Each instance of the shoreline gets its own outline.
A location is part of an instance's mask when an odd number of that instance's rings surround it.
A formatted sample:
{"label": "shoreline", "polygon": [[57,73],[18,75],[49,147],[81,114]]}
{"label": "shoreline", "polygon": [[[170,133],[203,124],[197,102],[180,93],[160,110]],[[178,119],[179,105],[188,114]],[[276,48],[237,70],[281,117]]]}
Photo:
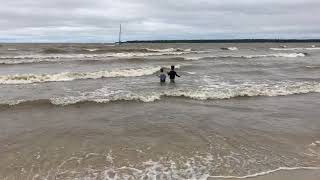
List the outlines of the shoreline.
{"label": "shoreline", "polygon": [[288,180],[303,180],[301,179],[310,180],[318,180],[320,177],[320,167],[295,167],[291,168],[283,167],[277,169],[264,172],[258,173],[251,175],[239,177],[233,176],[213,176],[208,178],[208,180],[234,180],[241,179],[260,180]]}

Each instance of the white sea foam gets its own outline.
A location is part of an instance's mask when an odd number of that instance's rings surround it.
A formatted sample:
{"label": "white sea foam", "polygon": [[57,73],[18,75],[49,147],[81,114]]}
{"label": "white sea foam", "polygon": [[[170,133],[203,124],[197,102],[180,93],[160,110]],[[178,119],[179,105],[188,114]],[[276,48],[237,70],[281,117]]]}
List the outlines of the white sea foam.
{"label": "white sea foam", "polygon": [[269,58],[267,57],[273,58],[271,57],[278,58],[293,58],[304,57],[307,55],[304,53],[276,53],[274,54],[266,54],[258,55],[260,54],[254,55],[225,55],[207,56],[189,57],[184,57],[185,60],[194,61],[195,61],[212,58],[239,58],[246,59],[263,58]]}
{"label": "white sea foam", "polygon": [[94,52],[100,50],[98,49],[84,49],[90,52]]}
{"label": "white sea foam", "polygon": [[[209,173],[208,169],[212,168],[213,164],[213,160],[211,155],[209,154],[206,156],[198,156],[186,159],[181,162],[177,162],[173,160],[169,160],[165,157],[161,157],[156,161],[151,159],[143,162],[139,162],[139,167],[135,166],[136,165],[117,166],[112,155],[112,151],[107,154],[89,153],[82,156],[73,156],[61,162],[57,167],[52,169],[50,175],[48,173],[47,178],[50,178],[52,174],[53,176],[68,179],[79,179],[94,180],[98,179],[119,180],[131,180],[135,179],[156,180],[154,179],[163,180],[205,180],[209,177]],[[92,157],[99,159],[104,160],[107,166],[100,168],[94,168],[94,166],[90,166],[82,169],[81,167],[76,169],[67,166],[71,163],[75,163],[79,165],[88,161]],[[38,178],[43,175],[37,174],[33,174],[33,178],[37,177]]]}
{"label": "white sea foam", "polygon": [[195,72],[186,72],[189,74],[194,75],[198,73]]}
{"label": "white sea foam", "polygon": [[152,92],[138,92],[119,90],[112,90],[107,87],[102,88],[92,92],[85,93],[80,96],[71,97],[71,96],[54,98],[50,100],[52,104],[59,105],[66,105],[89,101],[90,102],[105,103],[124,100],[125,101],[132,101],[153,102],[162,98],[160,97],[183,97],[200,100],[229,99],[239,97],[270,96],[281,96],[297,94],[303,94],[316,92],[320,93],[320,83],[316,82],[281,82],[270,84],[262,84],[246,83],[238,85],[233,85],[226,83],[221,82],[218,84],[214,84],[191,89],[185,88],[177,88],[160,90]]}
{"label": "white sea foam", "polygon": [[[25,64],[30,63],[53,62],[74,61],[95,60],[105,60],[109,58],[129,58],[157,56],[180,56],[188,54],[197,53],[207,53],[198,51],[197,52],[191,51],[177,51],[169,52],[165,51],[163,52],[147,52],[149,53],[142,52],[120,53],[93,54],[61,54],[47,55],[37,54],[31,55],[9,56],[0,56],[0,64]],[[191,57],[184,57],[185,61],[186,60],[194,61],[209,58],[236,58],[251,59],[255,58],[278,57],[282,57],[291,58],[304,57],[307,55],[304,53],[277,53],[275,54],[251,55],[221,55],[213,56]]]}
{"label": "white sea foam", "polygon": [[[140,91],[130,90],[110,89],[110,87],[105,87],[91,92],[79,93],[81,95],[50,98],[49,100],[52,104],[59,105],[68,105],[84,102],[107,103],[117,101],[130,101],[153,102],[159,100],[163,97],[183,97],[198,100],[206,100],[227,99],[240,97],[273,96],[284,96],[297,94],[320,93],[320,82],[281,82],[266,84],[245,83],[237,85],[227,84],[229,83],[217,82],[219,83],[191,88],[172,88],[156,89],[153,91]],[[7,102],[1,104],[16,105],[34,100],[12,100]]]}
{"label": "white sea foam", "polygon": [[[215,176],[212,172],[212,170],[219,166],[219,161],[215,160],[211,153],[201,155],[197,154],[193,157],[185,159],[181,158],[176,160],[170,159],[167,157],[161,157],[156,160],[150,160],[139,162],[139,166],[129,164],[124,166],[117,166],[113,157],[112,150],[103,154],[95,153],[88,153],[78,156],[74,155],[62,161],[56,168],[52,168],[50,173],[40,172],[49,179],[51,176],[69,179],[84,179],[88,180],[105,179],[111,180],[136,179],[141,179],[152,180],[156,179],[161,180],[206,180],[210,178],[229,179],[245,179],[268,175],[280,171],[309,170],[319,170],[320,167],[280,167],[272,170],[268,170],[243,176],[233,176],[229,175],[223,176]],[[68,166],[69,165],[75,163],[79,165],[89,162],[93,158],[96,160],[102,160],[107,164],[103,167],[97,168],[94,166],[85,166],[87,167],[82,169],[80,165],[75,168]],[[40,178],[42,175],[36,173],[31,175],[34,177]]]}
{"label": "white sea foam", "polygon": [[200,60],[205,57],[184,57],[185,60],[195,61]]}
{"label": "white sea foam", "polygon": [[11,48],[6,49],[9,51],[17,51],[19,49]]}
{"label": "white sea foam", "polygon": [[255,55],[243,56],[246,58],[253,58],[268,57],[282,57],[293,58],[300,57],[304,57],[307,55],[303,53],[276,53],[278,54],[273,54],[259,55]]}
{"label": "white sea foam", "polygon": [[260,54],[252,55],[221,55],[213,56],[203,57],[199,59],[212,58],[240,58],[247,59],[260,58],[275,57],[279,57],[279,58],[283,57],[290,58],[304,57],[307,55],[304,53],[278,53],[274,54],[266,54],[258,55]]}
{"label": "white sea foam", "polygon": [[[49,54],[51,55],[45,54],[47,55],[41,54],[24,55],[12,56],[0,56],[0,64],[23,64],[28,63],[51,62],[58,62],[67,60],[69,61],[73,61],[90,59],[94,59],[119,58],[130,58],[139,57],[162,56],[178,56],[187,54],[198,53],[202,53],[199,51],[192,51],[191,49],[187,49],[178,51],[177,49],[169,50],[171,49],[166,49],[162,50],[156,50],[148,52],[123,52],[115,53],[93,54]],[[91,53],[92,52],[96,51],[96,49],[90,49]]]}
{"label": "white sea foam", "polygon": [[148,51],[153,52],[190,52],[193,50],[191,49],[185,49],[175,48],[161,49],[156,49],[146,48]]}
{"label": "white sea foam", "polygon": [[222,50],[226,50],[235,51],[240,50],[236,47],[228,47],[226,48],[221,48]]}
{"label": "white sea foam", "polygon": [[66,72],[54,74],[32,74],[10,75],[6,75],[0,76],[0,84],[20,84],[39,83],[48,82],[65,81],[69,81],[85,79],[97,79],[101,78],[120,77],[133,77],[149,75],[156,73],[162,67],[158,66],[153,66],[155,67],[146,67],[127,69],[116,69],[100,71],[92,72]]}

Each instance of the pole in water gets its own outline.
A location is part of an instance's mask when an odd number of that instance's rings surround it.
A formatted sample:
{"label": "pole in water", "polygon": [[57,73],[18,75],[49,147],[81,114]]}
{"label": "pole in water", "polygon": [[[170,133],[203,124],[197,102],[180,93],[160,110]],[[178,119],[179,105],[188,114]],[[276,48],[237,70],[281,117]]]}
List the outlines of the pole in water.
{"label": "pole in water", "polygon": [[118,44],[121,45],[121,39],[122,31],[122,27],[120,23],[119,37],[119,39]]}

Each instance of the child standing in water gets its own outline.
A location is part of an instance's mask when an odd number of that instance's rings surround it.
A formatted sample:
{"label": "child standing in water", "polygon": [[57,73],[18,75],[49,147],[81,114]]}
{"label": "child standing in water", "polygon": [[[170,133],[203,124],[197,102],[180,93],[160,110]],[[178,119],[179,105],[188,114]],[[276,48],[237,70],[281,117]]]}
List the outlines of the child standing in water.
{"label": "child standing in water", "polygon": [[166,81],[166,73],[165,75],[164,71],[163,68],[160,69],[160,73],[158,77],[160,78],[160,83],[165,83]]}
{"label": "child standing in water", "polygon": [[171,70],[172,71],[168,72],[169,78],[170,76],[170,81],[171,83],[175,83],[175,76],[180,77],[176,72],[174,69],[176,68],[173,66],[171,66]]}

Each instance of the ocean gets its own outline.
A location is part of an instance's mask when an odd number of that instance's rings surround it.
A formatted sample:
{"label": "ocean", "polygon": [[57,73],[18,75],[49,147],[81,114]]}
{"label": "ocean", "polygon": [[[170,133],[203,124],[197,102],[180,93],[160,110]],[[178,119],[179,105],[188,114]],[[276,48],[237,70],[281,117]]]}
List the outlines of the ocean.
{"label": "ocean", "polygon": [[[265,175],[279,170],[320,169],[320,44],[314,43],[203,43],[187,43],[167,44],[163,43],[137,44],[132,43],[119,46],[111,44],[1,44],[0,52],[0,179],[119,179],[169,179],[173,180],[223,178],[231,177],[246,178]],[[161,67],[166,72],[170,70],[171,65],[175,65],[177,73],[182,77],[177,77],[175,83],[160,84],[158,76]]]}

